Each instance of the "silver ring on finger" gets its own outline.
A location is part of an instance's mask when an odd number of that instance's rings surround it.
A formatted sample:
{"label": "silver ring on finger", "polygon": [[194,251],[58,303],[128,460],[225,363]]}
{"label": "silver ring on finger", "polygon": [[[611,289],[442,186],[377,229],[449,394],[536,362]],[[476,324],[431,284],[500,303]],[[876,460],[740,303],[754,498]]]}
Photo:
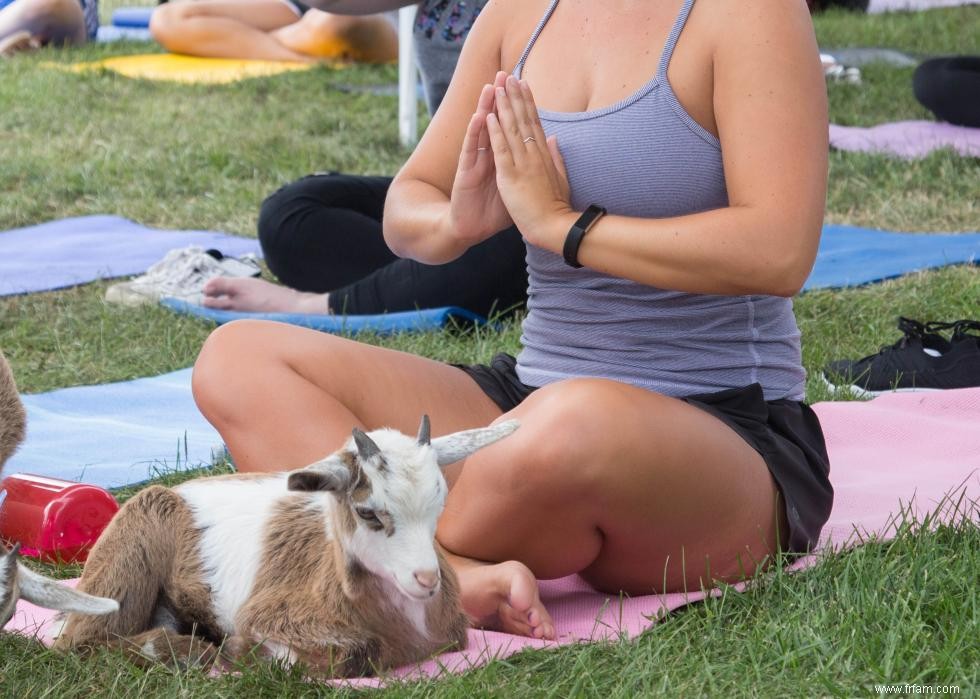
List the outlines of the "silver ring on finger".
{"label": "silver ring on finger", "polygon": [[523,143],[526,144],[530,142],[536,142],[536,140],[533,136],[529,136],[524,139],[523,138]]}

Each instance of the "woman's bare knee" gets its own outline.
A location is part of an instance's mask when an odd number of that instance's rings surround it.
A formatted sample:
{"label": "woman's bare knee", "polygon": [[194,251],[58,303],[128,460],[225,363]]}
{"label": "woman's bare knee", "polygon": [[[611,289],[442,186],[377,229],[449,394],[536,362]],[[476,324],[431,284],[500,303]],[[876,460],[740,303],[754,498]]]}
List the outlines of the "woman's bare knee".
{"label": "woman's bare knee", "polygon": [[181,23],[185,21],[188,15],[183,3],[165,3],[157,7],[152,13],[150,18],[149,29],[154,39],[164,47],[169,48],[170,43],[178,34]]}
{"label": "woman's bare knee", "polygon": [[275,356],[268,352],[266,343],[261,341],[264,330],[262,321],[240,320],[218,327],[205,342],[192,371],[192,393],[201,412],[214,424],[222,423],[239,410],[250,410],[244,403],[249,393],[238,389],[258,372],[272,369],[275,362]]}
{"label": "woman's bare knee", "polygon": [[546,386],[531,394],[512,414],[523,422],[515,437],[526,445],[528,458],[535,464],[535,474],[530,478],[546,478],[569,492],[588,494],[600,490],[603,479],[607,478],[614,459],[622,457],[623,438],[631,436],[625,423],[629,417],[623,414],[622,384],[604,379],[574,379]]}
{"label": "woman's bare knee", "polygon": [[532,394],[519,406],[500,419],[517,418],[521,423],[520,429],[493,451],[473,457],[480,462],[471,470],[482,472],[484,478],[493,481],[493,488],[506,491],[506,497],[518,502],[525,498],[538,503],[549,498],[565,501],[585,502],[597,492],[608,473],[609,459],[614,457],[607,447],[614,433],[609,431],[616,415],[602,409],[611,382],[585,379],[568,381],[544,387]]}
{"label": "woman's bare knee", "polygon": [[15,21],[19,28],[26,30],[45,43],[83,43],[86,38],[86,33],[83,13],[77,0],[20,0],[17,17]]}

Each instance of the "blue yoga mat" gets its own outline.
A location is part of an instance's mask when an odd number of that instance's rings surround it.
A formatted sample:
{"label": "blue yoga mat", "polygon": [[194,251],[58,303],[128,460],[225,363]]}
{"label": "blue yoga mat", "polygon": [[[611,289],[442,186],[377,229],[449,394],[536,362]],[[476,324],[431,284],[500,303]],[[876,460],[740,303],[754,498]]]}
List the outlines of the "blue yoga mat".
{"label": "blue yoga mat", "polygon": [[217,432],[198,411],[191,395],[191,369],[186,369],[154,377],[109,384],[62,389],[46,393],[22,396],[28,415],[26,441],[7,463],[5,473],[30,473],[112,487],[144,481],[163,469],[211,465],[213,454],[223,453],[223,443]]}
{"label": "blue yoga mat", "polygon": [[172,249],[195,245],[207,248],[216,248],[226,255],[239,256],[250,253],[260,255],[258,240],[209,231],[174,231],[149,228],[117,216],[87,216],[60,220],[0,233],[0,296],[58,289],[96,280],[142,273]]}
{"label": "blue yoga mat", "polygon": [[454,307],[435,308],[375,315],[342,316],[275,313],[249,313],[217,310],[206,308],[175,299],[164,299],[161,303],[176,312],[189,315],[221,324],[240,319],[272,320],[333,333],[355,333],[363,331],[385,334],[431,330],[443,327],[452,321],[462,321],[468,323],[485,323],[486,319],[465,309]]}
{"label": "blue yoga mat", "polygon": [[804,290],[857,286],[893,278],[912,272],[955,264],[980,262],[980,233],[947,234],[919,233],[898,233],[880,230],[838,225],[825,225],[814,269],[804,286]]}
{"label": "blue yoga mat", "polygon": [[145,29],[149,27],[150,18],[155,8],[156,7],[122,7],[117,9],[112,13],[111,24],[116,27],[127,28]]}
{"label": "blue yoga mat", "polygon": [[98,28],[96,39],[99,43],[109,43],[119,41],[139,41],[148,42],[154,40],[148,28],[134,27],[122,27],[111,25],[103,25]]}

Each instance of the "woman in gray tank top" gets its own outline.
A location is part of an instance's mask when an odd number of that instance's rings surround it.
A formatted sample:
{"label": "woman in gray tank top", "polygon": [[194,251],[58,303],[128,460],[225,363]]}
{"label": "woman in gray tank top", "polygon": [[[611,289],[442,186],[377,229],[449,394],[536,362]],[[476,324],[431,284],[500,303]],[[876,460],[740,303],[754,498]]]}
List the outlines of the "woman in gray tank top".
{"label": "woman in gray tank top", "polygon": [[536,580],[577,573],[600,590],[636,594],[678,591],[751,576],[780,550],[800,554],[816,544],[832,502],[826,451],[818,420],[802,401],[804,376],[791,301],[813,266],[823,214],[827,161],[825,86],[806,5],[775,0],[693,1],[490,0],[473,29],[443,104],[389,192],[384,221],[387,242],[397,254],[432,264],[445,262],[514,223],[526,241],[530,296],[519,357],[498,356],[489,366],[459,367],[300,329],[257,323],[225,325],[208,340],[195,370],[195,394],[202,410],[222,433],[239,469],[297,468],[342,444],[353,425],[413,430],[421,413],[430,414],[434,431],[445,433],[509,417],[522,422],[516,434],[445,471],[450,490],[437,534],[459,575],[464,605],[476,622],[545,639],[559,633],[539,599]]}

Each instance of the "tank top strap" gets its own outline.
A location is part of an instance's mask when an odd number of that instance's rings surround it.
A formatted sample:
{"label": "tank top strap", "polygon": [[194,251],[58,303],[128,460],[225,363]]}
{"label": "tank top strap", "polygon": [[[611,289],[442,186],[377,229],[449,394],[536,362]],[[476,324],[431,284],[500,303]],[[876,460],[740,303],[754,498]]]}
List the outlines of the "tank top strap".
{"label": "tank top strap", "polygon": [[665,77],[674,49],[687,20],[695,0],[685,0],[677,17],[665,44],[658,68],[657,72],[657,76],[661,78]]}
{"label": "tank top strap", "polygon": [[530,38],[513,71],[514,76],[520,77],[527,58],[534,44],[547,23],[550,19],[557,7],[559,0],[552,0],[546,12],[536,27]]}

